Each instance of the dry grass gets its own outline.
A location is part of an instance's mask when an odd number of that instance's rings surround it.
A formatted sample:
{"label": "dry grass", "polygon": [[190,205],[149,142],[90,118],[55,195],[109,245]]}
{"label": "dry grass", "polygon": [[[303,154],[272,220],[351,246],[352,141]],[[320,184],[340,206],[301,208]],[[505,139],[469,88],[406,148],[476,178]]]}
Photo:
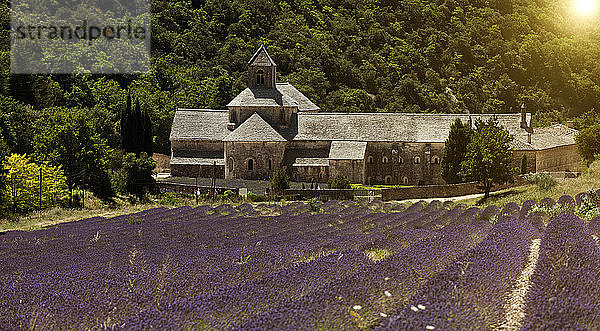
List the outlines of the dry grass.
{"label": "dry grass", "polygon": [[[85,208],[79,208],[75,209],[60,207],[34,212],[27,215],[19,216],[17,220],[5,219],[0,219],[0,231],[22,230],[26,231],[35,230],[60,223],[79,220],[94,217],[104,217],[108,218],[123,215],[129,214],[160,206],[159,200],[152,197],[142,203],[139,202],[135,203],[126,197],[116,197],[113,203],[109,204],[101,200],[94,197],[90,194],[86,194]],[[182,197],[177,204],[167,206],[170,207],[176,207],[184,205],[194,205],[196,201],[192,198],[186,199]]]}
{"label": "dry grass", "polygon": [[[574,196],[579,193],[600,188],[600,161],[596,161],[583,171],[582,175],[578,178],[574,179],[559,180],[557,185],[548,190],[543,190],[534,185],[519,187],[493,193],[489,199],[483,203],[478,205],[484,207],[490,205],[495,205],[502,207],[510,202],[514,202],[520,205],[527,200],[534,200],[538,201],[544,198],[549,197],[556,200],[563,195],[569,195]],[[480,202],[480,198],[460,201],[469,205],[476,205]]]}

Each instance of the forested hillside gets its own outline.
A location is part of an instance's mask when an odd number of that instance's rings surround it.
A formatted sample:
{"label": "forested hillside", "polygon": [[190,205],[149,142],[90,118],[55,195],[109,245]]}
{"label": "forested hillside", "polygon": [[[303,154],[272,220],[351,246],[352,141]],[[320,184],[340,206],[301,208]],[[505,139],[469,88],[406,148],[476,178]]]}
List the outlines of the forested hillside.
{"label": "forested hillside", "polygon": [[[245,85],[245,67],[248,59],[260,44],[265,44],[278,66],[279,80],[291,82],[326,111],[451,112],[516,112],[522,102],[526,102],[538,124],[578,117],[595,108],[600,96],[600,52],[598,19],[574,14],[571,0],[440,0],[428,1],[371,0],[206,0],[180,1],[152,0],[152,72],[144,75],[99,76],[95,75],[10,75],[8,4],[2,4],[2,27],[0,65],[3,72],[0,98],[2,135],[10,151],[41,156],[51,148],[47,142],[49,131],[63,130],[71,135],[63,139],[79,139],[75,134],[88,135],[94,147],[117,148],[119,143],[119,113],[124,106],[128,87],[154,121],[155,152],[169,153],[168,137],[173,114],[176,107],[223,108]],[[85,127],[70,134],[73,123],[85,123]],[[591,124],[596,116],[588,112],[585,124]],[[107,154],[94,149],[98,155]]]}

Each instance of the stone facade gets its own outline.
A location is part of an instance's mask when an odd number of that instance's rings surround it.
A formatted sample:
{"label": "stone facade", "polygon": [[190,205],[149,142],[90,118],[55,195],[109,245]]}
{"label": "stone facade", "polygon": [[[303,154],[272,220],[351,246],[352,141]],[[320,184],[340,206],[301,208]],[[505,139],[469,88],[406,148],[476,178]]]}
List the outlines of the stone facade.
{"label": "stone facade", "polygon": [[266,179],[270,178],[276,169],[281,167],[285,148],[285,144],[276,142],[225,142],[225,158],[226,162],[225,173],[225,178],[253,179]]}
{"label": "stone facade", "polygon": [[527,161],[527,172],[546,171],[556,172],[565,171],[577,172],[581,170],[581,161],[577,153],[574,138],[577,131],[558,125],[545,128],[531,128],[531,115],[523,109],[517,114],[445,114],[365,113],[349,114],[320,112],[319,108],[289,83],[276,83],[276,65],[262,45],[248,62],[248,86],[227,105],[227,110],[197,110],[181,109],[176,112],[171,133],[172,152],[171,171],[174,176],[212,177],[215,162],[219,178],[254,179],[268,179],[277,168],[284,168],[292,180],[309,182],[314,181],[323,183],[340,174],[347,176],[352,183],[417,186],[446,184],[441,177],[441,161],[443,149],[452,123],[457,119],[467,123],[494,118],[515,137],[512,143],[514,150],[513,166],[520,170],[523,154]]}

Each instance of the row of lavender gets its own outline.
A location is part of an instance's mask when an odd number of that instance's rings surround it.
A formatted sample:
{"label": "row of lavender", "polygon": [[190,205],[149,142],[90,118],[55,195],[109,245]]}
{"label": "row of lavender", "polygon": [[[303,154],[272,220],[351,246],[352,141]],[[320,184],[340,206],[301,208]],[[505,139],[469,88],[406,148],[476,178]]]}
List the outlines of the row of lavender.
{"label": "row of lavender", "polygon": [[[560,275],[545,271],[549,249],[563,249],[550,236],[577,222],[552,220],[546,231],[544,215],[529,212],[535,203],[510,204],[501,210],[493,205],[483,210],[434,202],[430,204],[419,203],[408,207],[376,203],[334,202],[309,205],[299,203],[286,206],[249,205],[168,209],[161,208],[110,219],[98,218],[63,224],[41,231],[3,233],[0,237],[0,316],[0,329],[38,328],[173,328],[188,327],[293,329],[326,327],[342,329],[380,325],[392,329],[429,328],[450,329],[476,325],[485,328],[501,326],[509,315],[507,303],[516,281],[530,262],[530,245],[545,231],[539,263],[532,278],[532,294],[544,290],[543,281],[551,282]],[[548,306],[527,297],[525,326],[553,320],[542,313]],[[562,197],[559,203],[576,205],[581,199]],[[373,259],[369,252],[384,254],[384,260]],[[551,302],[565,304],[561,297],[550,296]],[[586,254],[596,254],[595,246],[589,246]],[[594,232],[587,224],[581,223],[588,233]],[[573,230],[573,235],[582,235],[585,231]],[[555,204],[549,199],[539,203]]]}

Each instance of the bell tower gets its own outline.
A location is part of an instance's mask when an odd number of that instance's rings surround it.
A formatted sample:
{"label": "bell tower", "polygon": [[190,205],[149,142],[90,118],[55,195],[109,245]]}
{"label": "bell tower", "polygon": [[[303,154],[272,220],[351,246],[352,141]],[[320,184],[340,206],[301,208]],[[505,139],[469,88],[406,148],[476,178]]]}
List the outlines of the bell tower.
{"label": "bell tower", "polygon": [[276,77],[276,65],[262,44],[252,57],[248,63],[248,87],[251,89],[275,89]]}

